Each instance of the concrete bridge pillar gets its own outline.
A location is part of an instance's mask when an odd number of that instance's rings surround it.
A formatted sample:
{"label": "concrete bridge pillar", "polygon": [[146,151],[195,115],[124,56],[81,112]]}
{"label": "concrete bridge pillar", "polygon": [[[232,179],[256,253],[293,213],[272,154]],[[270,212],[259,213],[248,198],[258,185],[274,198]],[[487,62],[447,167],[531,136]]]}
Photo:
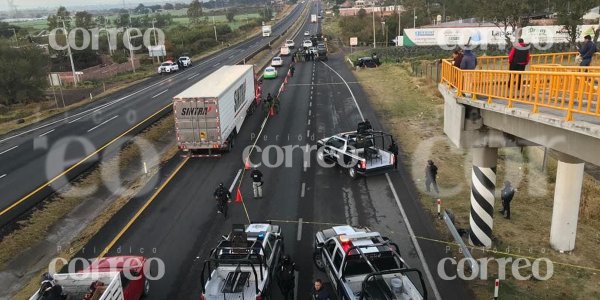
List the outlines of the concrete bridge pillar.
{"label": "concrete bridge pillar", "polygon": [[495,194],[496,170],[498,152],[498,148],[482,147],[484,148],[472,148],[472,157],[473,163],[472,170],[471,201],[470,224],[471,229],[469,239],[471,245],[478,246],[491,247],[492,243],[491,237],[492,235]]}
{"label": "concrete bridge pillar", "polygon": [[556,178],[552,219],[550,235],[550,244],[553,249],[561,252],[574,250],[575,244],[581,193],[584,173],[584,163],[580,160],[567,155],[561,154],[558,158],[558,165]]}

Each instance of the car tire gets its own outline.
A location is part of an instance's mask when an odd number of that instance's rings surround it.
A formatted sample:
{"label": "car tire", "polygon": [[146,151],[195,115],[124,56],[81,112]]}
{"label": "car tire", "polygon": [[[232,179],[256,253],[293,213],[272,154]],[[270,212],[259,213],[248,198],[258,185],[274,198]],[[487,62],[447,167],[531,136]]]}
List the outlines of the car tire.
{"label": "car tire", "polygon": [[349,169],[348,167],[348,173],[349,175],[352,179],[356,179],[358,175],[355,168],[354,167],[350,167]]}
{"label": "car tire", "polygon": [[325,262],[324,264],[322,253],[317,251],[313,253],[313,261],[317,269],[322,272],[325,272]]}

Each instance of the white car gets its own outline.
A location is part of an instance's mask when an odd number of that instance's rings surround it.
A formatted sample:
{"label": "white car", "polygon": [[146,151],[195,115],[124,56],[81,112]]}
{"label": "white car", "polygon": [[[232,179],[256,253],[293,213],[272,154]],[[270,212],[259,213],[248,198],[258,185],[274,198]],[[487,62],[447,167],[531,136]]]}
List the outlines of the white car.
{"label": "white car", "polygon": [[161,74],[168,73],[166,74],[173,73],[179,70],[179,68],[177,64],[172,62],[173,61],[166,61],[159,66],[157,72],[159,73],[157,74]]}
{"label": "white car", "polygon": [[279,67],[283,66],[283,61],[281,57],[277,56],[272,59],[271,66],[275,67]]}
{"label": "white car", "polygon": [[310,31],[305,31],[304,34],[304,36],[310,36]]}
{"label": "white car", "polygon": [[305,48],[309,48],[313,46],[313,44],[311,40],[304,40],[303,43],[303,47]]}
{"label": "white car", "polygon": [[192,62],[189,56],[183,56],[178,59],[181,64],[184,68],[192,66]]}
{"label": "white car", "polygon": [[293,40],[286,40],[285,43],[285,45],[289,48],[293,49],[295,46],[295,44]]}

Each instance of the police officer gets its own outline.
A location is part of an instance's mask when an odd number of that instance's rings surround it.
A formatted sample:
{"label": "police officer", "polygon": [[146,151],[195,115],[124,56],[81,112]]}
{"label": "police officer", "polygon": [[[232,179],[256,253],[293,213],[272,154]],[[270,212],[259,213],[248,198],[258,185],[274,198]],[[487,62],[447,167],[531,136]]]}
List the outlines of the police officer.
{"label": "police officer", "polygon": [[508,181],[505,181],[505,185],[501,192],[501,196],[503,208],[499,211],[504,215],[505,219],[510,219],[510,203],[512,200],[514,196],[515,192],[514,188],[512,187],[510,181],[506,180]]}
{"label": "police officer", "polygon": [[394,140],[393,139],[388,149],[388,151],[392,153],[394,157],[394,168],[397,169],[397,159],[399,152],[398,146],[396,144]]}
{"label": "police officer", "polygon": [[217,213],[223,213],[225,217],[227,217],[228,203],[230,201],[231,197],[231,193],[224,187],[223,183],[220,183],[214,193],[215,200],[217,201]]}
{"label": "police officer", "polygon": [[430,186],[433,185],[434,189],[437,194],[439,194],[439,191],[436,179],[437,179],[437,175],[438,169],[437,167],[432,160],[428,160],[428,163],[425,170],[426,179],[425,182],[427,192],[430,192]]}
{"label": "police officer", "polygon": [[289,255],[285,255],[277,269],[277,281],[280,289],[283,295],[285,300],[293,299],[293,294],[295,286],[295,277],[296,265],[291,259]]}
{"label": "police officer", "polygon": [[313,289],[311,293],[311,300],[330,300],[330,296],[323,286],[322,281],[319,279],[315,279]]}
{"label": "police officer", "polygon": [[262,179],[263,175],[256,167],[254,167],[251,173],[251,177],[253,181],[253,188],[254,198],[262,198],[262,187],[263,183]]}
{"label": "police officer", "polygon": [[293,77],[294,76],[295,68],[293,64],[290,66],[290,77]]}

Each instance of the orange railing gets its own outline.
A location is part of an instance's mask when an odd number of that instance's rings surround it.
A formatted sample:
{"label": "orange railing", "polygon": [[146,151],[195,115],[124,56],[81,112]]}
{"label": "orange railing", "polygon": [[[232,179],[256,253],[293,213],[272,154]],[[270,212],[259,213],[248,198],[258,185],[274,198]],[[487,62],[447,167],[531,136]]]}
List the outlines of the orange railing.
{"label": "orange railing", "polygon": [[518,104],[529,106],[532,112],[537,113],[541,107],[564,113],[566,121],[571,121],[574,114],[586,115],[600,117],[600,108],[597,103],[600,98],[600,90],[598,86],[600,79],[600,73],[589,72],[585,73],[581,72],[514,71],[498,70],[461,70],[452,66],[451,61],[446,60],[442,61],[442,83],[446,83],[456,90],[457,95],[462,96],[469,93],[474,99],[482,97],[489,103],[504,103],[510,108]]}
{"label": "orange railing", "polygon": [[[563,53],[554,53],[532,54],[531,57],[530,65],[546,65],[551,64],[555,65],[572,66],[579,65],[576,61],[578,54],[577,52],[565,52]],[[477,57],[478,63],[477,69],[482,70],[508,70],[508,56],[481,56]],[[592,65],[600,65],[600,53],[596,53],[595,59],[592,60]]]}
{"label": "orange railing", "polygon": [[587,67],[577,66],[567,66],[555,64],[549,64],[547,65],[531,65],[529,68],[530,71],[556,72],[600,72],[600,66],[591,66]]}

